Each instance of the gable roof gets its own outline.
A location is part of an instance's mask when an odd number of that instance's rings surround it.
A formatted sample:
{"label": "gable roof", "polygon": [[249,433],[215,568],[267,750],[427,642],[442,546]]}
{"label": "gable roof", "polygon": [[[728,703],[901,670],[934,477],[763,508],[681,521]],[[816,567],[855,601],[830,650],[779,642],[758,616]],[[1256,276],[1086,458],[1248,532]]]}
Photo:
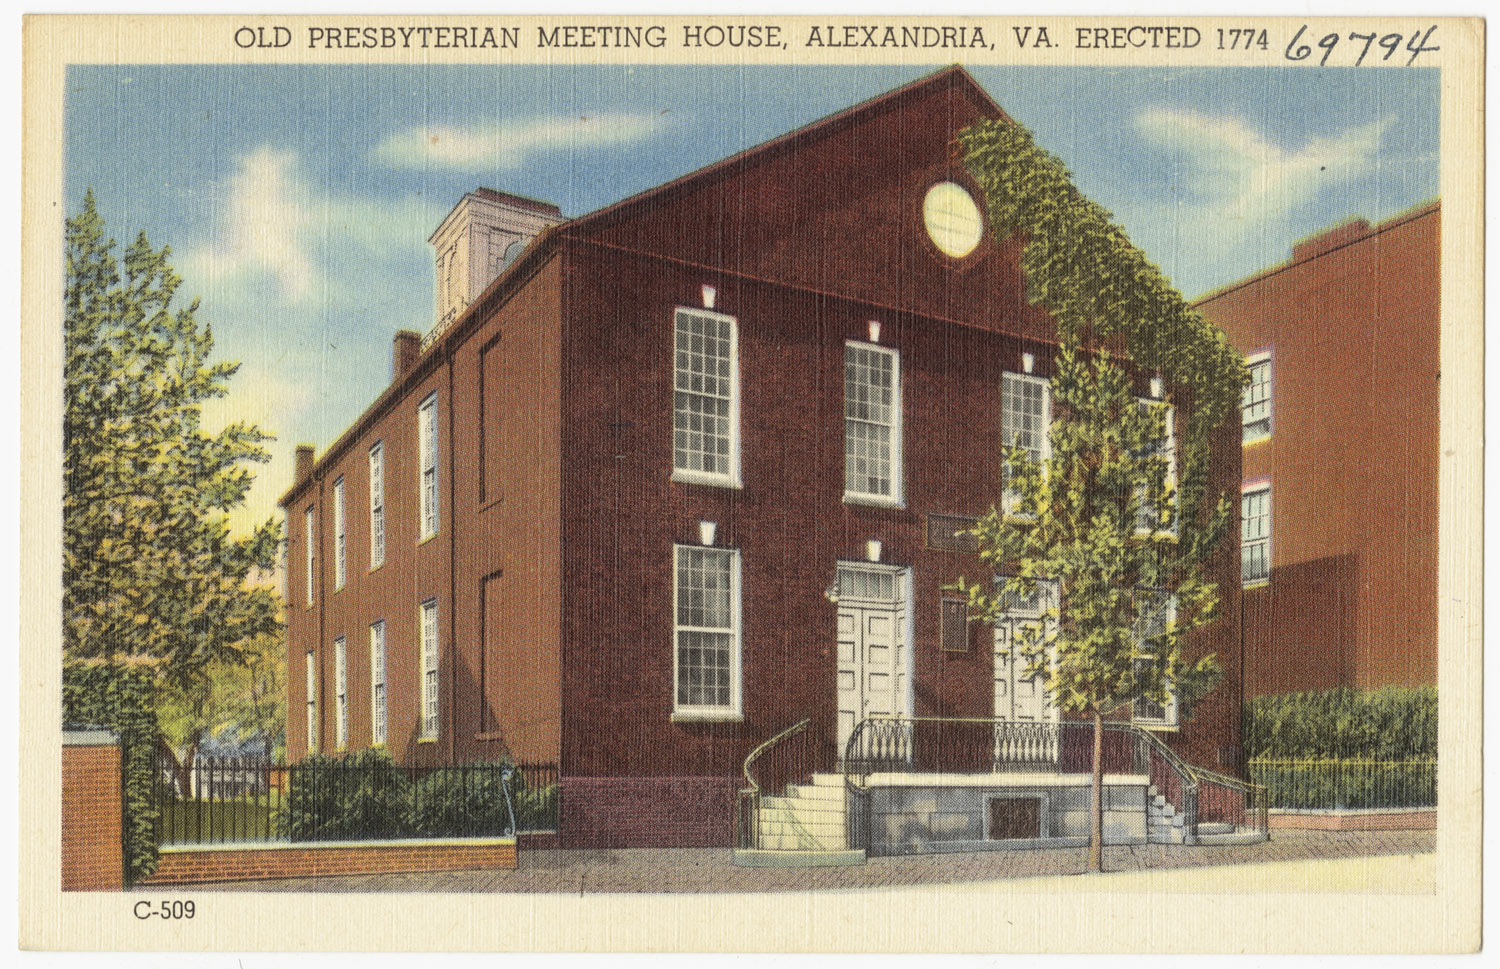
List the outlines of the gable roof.
{"label": "gable roof", "polygon": [[812,142],[827,138],[937,92],[946,90],[970,100],[980,112],[1005,121],[1012,120],[962,66],[956,64],[835,113],[647,190],[565,223],[563,227],[570,234],[604,228],[629,218],[665,199],[802,149]]}

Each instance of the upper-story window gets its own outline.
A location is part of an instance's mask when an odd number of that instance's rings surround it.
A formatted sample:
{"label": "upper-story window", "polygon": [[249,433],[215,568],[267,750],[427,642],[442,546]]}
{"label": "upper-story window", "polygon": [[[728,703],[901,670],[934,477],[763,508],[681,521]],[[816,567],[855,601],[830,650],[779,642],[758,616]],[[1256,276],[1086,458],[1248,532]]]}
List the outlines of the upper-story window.
{"label": "upper-story window", "polygon": [[[1164,425],[1162,434],[1154,440],[1144,457],[1159,456],[1165,463],[1164,481],[1168,491],[1175,491],[1176,479],[1175,428],[1175,407],[1155,400],[1143,399],[1138,401],[1138,406],[1144,411],[1159,407]],[[1170,520],[1164,522],[1151,495],[1147,494],[1143,485],[1141,499],[1138,511],[1136,531],[1138,535],[1162,533],[1175,536],[1177,528],[1175,509]]]}
{"label": "upper-story window", "polygon": [[418,422],[419,435],[420,501],[420,518],[419,539],[424,540],[437,534],[439,528],[438,473],[437,394],[433,393],[426,398],[419,407]]}
{"label": "upper-story window", "polygon": [[304,542],[306,605],[311,608],[315,603],[315,562],[316,554],[315,509],[310,506],[305,510],[304,523]]}
{"label": "upper-story window", "polygon": [[1242,492],[1241,522],[1242,526],[1242,584],[1247,585],[1261,584],[1269,580],[1271,566],[1270,553],[1271,525],[1270,509],[1271,495],[1269,483],[1245,488]]}
{"label": "upper-story window", "polygon": [[[1012,446],[1020,446],[1034,463],[1045,461],[1050,452],[1048,429],[1050,422],[1050,387],[1046,378],[1005,372],[1002,376],[1002,411],[1001,418],[1002,446],[1008,450]],[[1018,505],[1021,496],[1008,486],[1008,480],[1003,501],[1006,511],[1011,511]],[[1006,471],[1001,478],[1007,479],[1011,476]]]}
{"label": "upper-story window", "polygon": [[[1168,634],[1176,618],[1176,597],[1161,589],[1141,589],[1136,592],[1137,617],[1134,630],[1136,645],[1134,664],[1136,675],[1143,679],[1152,677],[1156,672],[1155,667],[1165,656],[1160,640]],[[1177,726],[1177,703],[1171,678],[1164,675],[1164,702],[1159,702],[1145,695],[1143,690],[1138,690],[1132,705],[1132,721],[1155,726]]]}
{"label": "upper-story window", "polygon": [[370,448],[369,455],[370,544],[370,569],[374,570],[383,564],[385,556],[384,464],[383,457],[383,442],[378,442]]}
{"label": "upper-story window", "polygon": [[341,475],[333,484],[333,527],[335,540],[334,581],[334,592],[342,589],[346,583],[346,563],[345,494],[345,479]]}
{"label": "upper-story window", "polygon": [[680,308],[675,313],[674,340],[674,438],[673,479],[738,487],[740,483],[738,409],[737,329],[735,318],[703,310]]}
{"label": "upper-story window", "polygon": [[740,711],[740,562],[737,550],[691,546],[674,547],[675,586],[675,684],[674,711],[677,715],[713,717],[736,716]]}
{"label": "upper-story window", "polygon": [[1242,391],[1243,442],[1249,443],[1270,437],[1272,430],[1272,361],[1269,352],[1252,356],[1246,360],[1251,382]]}
{"label": "upper-story window", "polygon": [[421,680],[420,711],[421,717],[420,740],[436,740],[439,735],[439,653],[436,599],[424,601],[420,606],[421,666]]}
{"label": "upper-story window", "polygon": [[845,401],[845,496],[847,500],[885,504],[900,504],[902,497],[900,361],[897,351],[878,346],[850,341],[846,344],[844,393]]}

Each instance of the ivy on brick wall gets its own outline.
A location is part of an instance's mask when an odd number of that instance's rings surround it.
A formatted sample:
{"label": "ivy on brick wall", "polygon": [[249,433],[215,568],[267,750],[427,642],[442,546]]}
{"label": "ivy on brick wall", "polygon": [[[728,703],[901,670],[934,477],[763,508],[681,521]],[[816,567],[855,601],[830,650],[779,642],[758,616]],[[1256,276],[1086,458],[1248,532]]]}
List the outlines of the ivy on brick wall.
{"label": "ivy on brick wall", "polygon": [[[998,239],[1018,234],[1025,240],[1021,261],[1030,300],[1048,310],[1058,325],[1060,342],[1104,346],[1123,340],[1126,355],[1135,366],[1161,375],[1170,387],[1187,389],[1179,403],[1189,402],[1177,507],[1198,510],[1207,491],[1212,431],[1237,409],[1247,377],[1242,358],[1220,331],[1195,312],[1101,206],[1079,193],[1061,160],[1037,146],[1029,130],[1011,121],[985,120],[958,133],[965,164],[985,194],[990,224]],[[1181,539],[1188,544],[1205,538],[1188,516]],[[1188,549],[1186,558],[1198,559],[1207,549]]]}
{"label": "ivy on brick wall", "polygon": [[153,795],[154,750],[159,726],[151,704],[153,689],[150,677],[141,670],[104,664],[70,664],[63,669],[63,711],[65,724],[71,727],[99,727],[115,731],[120,741],[124,790],[123,845],[126,881],[134,883],[155,871],[158,859],[157,834],[159,810]]}

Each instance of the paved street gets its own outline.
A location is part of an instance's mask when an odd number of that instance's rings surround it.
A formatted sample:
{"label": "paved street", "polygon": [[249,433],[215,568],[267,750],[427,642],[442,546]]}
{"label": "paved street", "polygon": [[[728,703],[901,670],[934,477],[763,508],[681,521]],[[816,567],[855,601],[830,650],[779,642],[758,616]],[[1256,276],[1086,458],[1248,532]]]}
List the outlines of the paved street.
{"label": "paved street", "polygon": [[[788,869],[739,868],[731,864],[729,849],[526,850],[521,853],[518,869],[289,879],[193,886],[193,891],[472,893],[680,893],[806,891],[935,885],[1083,874],[1086,868],[1087,848],[1004,851],[871,859],[864,867]],[[1331,832],[1276,831],[1273,841],[1256,845],[1200,847],[1153,845],[1106,848],[1105,872],[1122,873],[1334,859],[1431,854],[1434,850],[1435,831]]]}

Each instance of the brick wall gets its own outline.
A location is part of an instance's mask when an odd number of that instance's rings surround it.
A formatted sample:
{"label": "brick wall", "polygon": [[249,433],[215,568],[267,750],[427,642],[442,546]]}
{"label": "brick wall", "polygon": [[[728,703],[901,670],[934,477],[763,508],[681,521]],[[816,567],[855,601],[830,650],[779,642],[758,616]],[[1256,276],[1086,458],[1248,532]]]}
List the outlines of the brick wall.
{"label": "brick wall", "polygon": [[95,890],[119,890],[123,887],[122,808],[122,785],[119,747],[113,733],[91,731],[65,735],[62,753],[61,827],[61,886],[64,891]]}
{"label": "brick wall", "polygon": [[600,847],[719,847],[732,845],[735,786],[733,777],[670,776],[666,777],[563,777],[562,782],[560,841],[567,848]]}
{"label": "brick wall", "polygon": [[1335,830],[1357,830],[1366,831],[1389,830],[1431,830],[1436,828],[1436,811],[1432,809],[1377,811],[1281,812],[1269,811],[1268,824],[1271,829]]}
{"label": "brick wall", "polygon": [[514,869],[517,863],[515,838],[456,841],[390,842],[332,846],[260,845],[255,847],[198,849],[164,848],[156,871],[141,884],[182,884],[316,876],[495,869]]}

